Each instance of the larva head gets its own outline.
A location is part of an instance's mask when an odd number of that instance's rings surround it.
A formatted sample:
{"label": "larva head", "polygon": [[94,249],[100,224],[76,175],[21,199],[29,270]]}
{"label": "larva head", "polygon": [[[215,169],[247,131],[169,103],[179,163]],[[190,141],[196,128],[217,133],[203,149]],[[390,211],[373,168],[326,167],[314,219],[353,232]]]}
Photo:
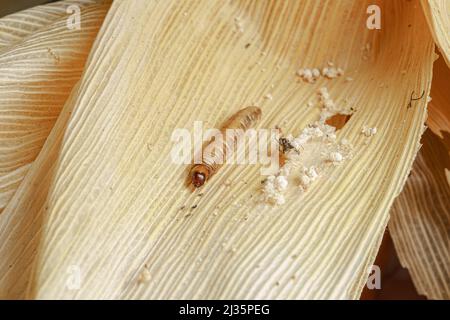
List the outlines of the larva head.
{"label": "larva head", "polygon": [[200,164],[195,166],[191,169],[190,176],[192,185],[196,188],[198,188],[202,186],[207,180],[209,176],[209,171],[205,165]]}

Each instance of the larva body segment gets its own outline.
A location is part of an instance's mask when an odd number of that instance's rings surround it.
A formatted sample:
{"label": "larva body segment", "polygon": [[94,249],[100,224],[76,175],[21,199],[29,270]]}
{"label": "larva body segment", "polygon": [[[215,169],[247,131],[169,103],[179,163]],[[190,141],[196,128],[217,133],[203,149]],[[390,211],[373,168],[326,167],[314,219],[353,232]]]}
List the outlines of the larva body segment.
{"label": "larva body segment", "polygon": [[222,130],[223,131],[227,129],[240,129],[244,130],[244,131],[253,127],[258,123],[261,118],[261,113],[262,115],[261,109],[257,107],[252,106],[242,109],[236,113],[230,118],[228,120],[224,126]]}
{"label": "larva body segment", "polygon": [[[243,109],[234,114],[231,118],[228,119],[222,128],[221,131],[224,137],[227,129],[242,130],[243,132],[255,126],[261,118],[261,109],[257,107],[252,106]],[[216,173],[223,164],[224,163],[217,163],[214,158],[206,154],[203,150],[202,158],[202,163],[193,166],[189,174],[192,185],[196,188],[200,187]],[[222,159],[225,159],[226,153],[234,148],[234,141],[227,141],[225,138],[222,150]],[[203,149],[204,151],[207,146],[207,144]]]}

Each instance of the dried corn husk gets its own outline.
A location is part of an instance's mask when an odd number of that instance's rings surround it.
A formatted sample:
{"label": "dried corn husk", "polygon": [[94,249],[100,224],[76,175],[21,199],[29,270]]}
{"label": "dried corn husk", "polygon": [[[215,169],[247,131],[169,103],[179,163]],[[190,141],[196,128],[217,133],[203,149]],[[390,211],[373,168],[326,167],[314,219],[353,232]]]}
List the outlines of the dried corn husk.
{"label": "dried corn husk", "polygon": [[63,17],[67,17],[67,8],[72,5],[76,5],[81,9],[93,4],[100,3],[100,0],[65,0],[43,5],[37,6],[29,9],[5,16],[0,18],[0,50],[15,44],[19,44],[25,37],[51,25]]}
{"label": "dried corn husk", "polygon": [[423,146],[414,164],[413,169],[401,194],[395,202],[392,211],[392,216],[389,226],[400,260],[404,266],[408,268],[418,292],[432,299],[450,299],[450,185],[448,180],[450,167],[450,116],[448,107],[450,103],[450,93],[448,89],[450,85],[450,71],[442,59],[435,63],[432,89],[431,94],[433,99],[430,104],[428,123],[430,127],[424,135],[422,140]]}
{"label": "dried corn husk", "polygon": [[437,45],[440,49],[448,66],[450,67],[450,1],[446,0],[421,0],[421,3],[430,28],[433,34],[433,36]]}
{"label": "dried corn husk", "polygon": [[[379,1],[383,14],[383,28],[378,31],[365,28],[366,10],[372,1],[288,1],[196,2],[127,0],[114,2],[90,57],[79,87],[73,92],[41,153],[0,219],[0,295],[10,297],[53,298],[352,298],[359,297],[388,221],[388,213],[395,197],[401,190],[418,149],[426,114],[426,100],[419,100],[414,108],[407,108],[412,90],[429,94],[434,45],[418,1]],[[260,209],[254,202],[261,180],[258,166],[225,166],[204,189],[202,198],[187,189],[184,183],[188,168],[173,164],[170,159],[171,133],[176,128],[191,128],[196,119],[216,128],[233,112],[256,102],[263,110],[263,127],[268,128],[283,124],[283,131],[296,133],[319,117],[319,109],[306,106],[324,84],[337,102],[353,104],[358,109],[338,135],[354,144],[353,159],[331,170],[306,193],[290,200],[282,207]],[[298,82],[295,72],[299,67],[322,65],[329,59],[337,63],[356,79],[352,82],[322,80],[314,85]],[[364,124],[379,128],[377,135],[369,139],[360,133]],[[78,271],[79,286],[69,285]],[[263,99],[269,92],[274,99]]]}
{"label": "dried corn husk", "polygon": [[[30,164],[37,156],[75,83],[79,80],[88,54],[108,7],[94,1],[64,1],[34,8],[0,19],[0,151],[0,213],[7,204],[28,170]],[[81,10],[81,30],[68,29],[66,8],[76,3]]]}
{"label": "dried corn husk", "polygon": [[427,120],[427,124],[434,134],[440,137],[450,150],[449,139],[445,137],[448,132],[450,132],[450,109],[448,106],[450,102],[450,89],[448,91],[450,79],[450,70],[447,68],[443,58],[439,58],[434,64],[433,73],[433,82],[430,100],[429,115]]}

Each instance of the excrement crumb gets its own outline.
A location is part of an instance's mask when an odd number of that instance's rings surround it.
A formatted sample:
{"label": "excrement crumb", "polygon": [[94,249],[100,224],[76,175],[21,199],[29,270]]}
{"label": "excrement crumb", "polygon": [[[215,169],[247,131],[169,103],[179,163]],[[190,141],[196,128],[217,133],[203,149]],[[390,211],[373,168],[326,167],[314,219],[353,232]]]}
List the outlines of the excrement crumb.
{"label": "excrement crumb", "polygon": [[343,157],[341,153],[337,152],[331,152],[329,156],[329,160],[333,163],[335,164],[339,163],[343,161]]}
{"label": "excrement crumb", "polygon": [[336,68],[332,62],[328,62],[328,66],[321,68],[302,68],[300,69],[296,72],[297,76],[301,77],[304,81],[309,83],[313,83],[322,76],[326,78],[331,79],[337,78],[343,75],[344,75],[344,70],[341,68]]}
{"label": "excrement crumb", "polygon": [[139,276],[138,281],[140,283],[146,283],[150,281],[151,280],[151,276],[150,271],[149,271],[147,266],[144,266],[144,267]]}
{"label": "excrement crumb", "polygon": [[361,133],[368,137],[374,136],[377,132],[377,128],[375,127],[369,127],[365,125],[362,128]]}
{"label": "excrement crumb", "polygon": [[244,31],[243,23],[242,22],[240,18],[238,17],[237,16],[234,20],[236,29],[241,33],[245,32]]}
{"label": "excrement crumb", "polygon": [[331,117],[337,114],[351,114],[353,111],[347,108],[343,108],[333,101],[326,87],[322,87],[318,93],[321,107],[321,111],[319,120],[306,126],[296,138],[291,134],[286,134],[279,140],[281,156],[284,158],[283,164],[275,174],[269,176],[262,181],[262,201],[270,205],[283,205],[286,201],[286,197],[288,193],[291,195],[297,190],[301,192],[306,192],[311,185],[323,175],[325,175],[328,169],[341,164],[347,159],[351,158],[352,146],[347,139],[342,139],[341,143],[337,139],[335,127],[327,124],[326,121]]}
{"label": "excrement crumb", "polygon": [[265,95],[264,98],[268,100],[273,100],[273,98],[272,94],[269,93]]}

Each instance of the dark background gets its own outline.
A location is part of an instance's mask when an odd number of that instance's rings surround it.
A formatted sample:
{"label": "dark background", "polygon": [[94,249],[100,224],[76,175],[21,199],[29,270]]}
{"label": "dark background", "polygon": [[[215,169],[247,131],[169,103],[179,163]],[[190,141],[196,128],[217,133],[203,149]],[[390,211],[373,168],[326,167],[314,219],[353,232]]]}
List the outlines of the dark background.
{"label": "dark background", "polygon": [[0,0],[0,17],[5,16],[5,15],[31,7],[51,2],[53,2],[56,0]]}

